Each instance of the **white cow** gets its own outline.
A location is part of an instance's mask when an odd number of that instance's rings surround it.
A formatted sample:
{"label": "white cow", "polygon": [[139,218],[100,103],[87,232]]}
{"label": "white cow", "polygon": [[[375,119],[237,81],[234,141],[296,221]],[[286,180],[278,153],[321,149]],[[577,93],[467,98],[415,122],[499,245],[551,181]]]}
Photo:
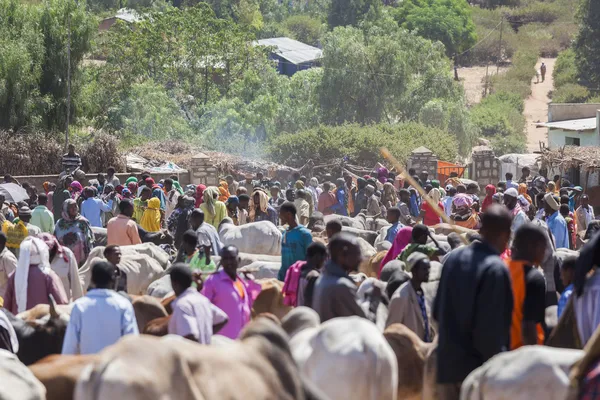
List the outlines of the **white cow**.
{"label": "white cow", "polygon": [[569,371],[573,364],[584,356],[583,350],[562,349],[543,346],[525,346],[514,351],[507,352],[497,355],[471,373],[462,384],[460,400],[529,400],[533,399],[558,400],[563,400],[567,398],[569,386]]}
{"label": "white cow", "polygon": [[281,255],[281,246],[282,234],[276,226],[268,221],[261,221],[247,224],[240,226],[236,226],[226,219],[219,228],[219,236],[224,245],[232,245],[238,248],[240,252],[256,254],[273,255]]}

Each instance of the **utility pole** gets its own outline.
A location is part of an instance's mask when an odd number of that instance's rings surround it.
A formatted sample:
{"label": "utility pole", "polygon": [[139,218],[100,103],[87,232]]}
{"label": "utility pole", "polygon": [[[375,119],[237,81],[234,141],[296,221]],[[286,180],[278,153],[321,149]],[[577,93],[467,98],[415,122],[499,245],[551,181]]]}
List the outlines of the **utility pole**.
{"label": "utility pole", "polygon": [[66,121],[65,142],[65,146],[66,152],[68,150],[69,140],[69,127],[70,117],[71,95],[71,15],[70,2],[69,0],[67,11],[67,27],[68,31],[67,50],[67,100]]}
{"label": "utility pole", "polygon": [[497,75],[499,72],[499,68],[502,56],[502,42],[503,26],[504,16],[501,17],[500,29],[499,46],[498,50],[497,69]]}

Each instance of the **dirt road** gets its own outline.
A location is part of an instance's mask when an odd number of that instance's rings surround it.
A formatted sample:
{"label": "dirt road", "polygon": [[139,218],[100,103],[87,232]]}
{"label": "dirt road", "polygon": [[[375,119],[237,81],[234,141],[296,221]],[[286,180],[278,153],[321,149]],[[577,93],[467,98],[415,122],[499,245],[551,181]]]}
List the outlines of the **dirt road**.
{"label": "dirt road", "polygon": [[553,83],[552,74],[556,59],[546,58],[541,58],[537,63],[536,68],[538,73],[542,62],[546,64],[547,70],[544,82],[541,82],[541,75],[540,82],[537,84],[535,76],[532,81],[532,93],[530,97],[526,99],[524,113],[527,122],[526,129],[528,142],[527,146],[529,152],[538,151],[540,147],[539,144],[540,141],[547,143],[547,128],[536,128],[535,123],[547,121],[548,105],[550,101],[547,93],[553,89]]}
{"label": "dirt road", "polygon": [[[484,79],[486,75],[486,70],[489,75],[495,75],[497,70],[495,64],[488,67],[483,66],[465,67],[458,69],[459,80],[463,85],[467,99],[467,103],[471,106],[477,104],[481,101],[484,85]],[[503,73],[509,68],[505,67],[501,67],[498,73]]]}

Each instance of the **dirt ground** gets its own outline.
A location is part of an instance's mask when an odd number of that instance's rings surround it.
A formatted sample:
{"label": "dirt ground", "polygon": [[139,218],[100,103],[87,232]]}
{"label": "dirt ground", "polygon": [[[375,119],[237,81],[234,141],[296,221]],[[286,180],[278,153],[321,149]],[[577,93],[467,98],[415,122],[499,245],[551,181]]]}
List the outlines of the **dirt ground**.
{"label": "dirt ground", "polygon": [[527,120],[526,126],[528,142],[528,149],[530,152],[539,151],[540,147],[539,142],[541,141],[547,144],[547,128],[536,128],[535,124],[539,122],[546,122],[547,120],[549,98],[547,93],[553,89],[553,81],[552,74],[556,59],[544,58],[538,60],[536,67],[538,72],[542,62],[547,65],[547,71],[544,82],[541,82],[541,76],[539,83],[536,83],[537,80],[535,76],[532,81],[532,94],[525,102],[525,107],[524,114]]}
{"label": "dirt ground", "polygon": [[[475,67],[469,67],[459,68],[458,71],[459,80],[463,85],[467,98],[468,105],[475,105],[481,101],[484,84],[484,79],[486,75],[486,66],[477,66]],[[491,65],[488,69],[488,75],[496,75],[496,65]],[[499,73],[505,72],[508,68],[501,67]]]}

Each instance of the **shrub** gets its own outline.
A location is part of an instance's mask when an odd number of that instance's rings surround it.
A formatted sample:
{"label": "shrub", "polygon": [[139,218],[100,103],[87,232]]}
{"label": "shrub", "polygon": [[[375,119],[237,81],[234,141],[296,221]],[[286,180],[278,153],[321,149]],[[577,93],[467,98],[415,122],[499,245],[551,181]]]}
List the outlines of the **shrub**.
{"label": "shrub", "polygon": [[577,84],[573,84],[569,83],[562,86],[553,92],[552,97],[552,101],[555,103],[585,103],[588,98],[590,97],[590,93],[587,88],[584,87]]}
{"label": "shrub", "polygon": [[548,24],[553,22],[560,18],[562,10],[562,8],[552,3],[537,2],[533,2],[524,7],[511,9],[507,14],[509,20],[517,30],[524,24],[533,23],[544,23]]}
{"label": "shrub", "polygon": [[514,153],[526,153],[526,148],[527,138],[525,134],[521,133],[522,134],[513,134],[506,137],[496,136],[491,139],[491,146],[493,149],[496,156],[500,156],[505,154]]}
{"label": "shrub", "polygon": [[380,151],[381,146],[387,147],[402,163],[406,161],[411,151],[420,146],[426,146],[443,160],[454,161],[457,155],[457,144],[454,136],[442,130],[417,123],[402,123],[392,125],[384,124],[361,126],[354,124],[338,126],[328,126],[322,125],[317,128],[295,134],[283,134],[273,140],[268,150],[271,157],[274,161],[290,165],[303,165],[307,159],[312,159],[316,164],[323,163],[329,163],[347,156],[352,163],[360,165],[373,165],[379,161],[383,161]]}
{"label": "shrub", "polygon": [[282,24],[284,28],[288,31],[295,40],[314,46],[319,46],[321,41],[321,37],[325,31],[325,26],[319,19],[306,15],[295,15],[286,19]]}
{"label": "shrub", "polygon": [[522,97],[518,93],[503,91],[498,91],[482,99],[480,103],[481,106],[494,106],[499,103],[508,103],[509,105],[520,113],[524,113],[524,101]]}
{"label": "shrub", "polygon": [[496,136],[508,136],[516,134],[523,133],[525,126],[525,119],[521,112],[513,107],[510,102],[493,101],[486,103],[482,103],[473,108],[471,115],[473,123],[477,126],[483,135],[491,137]]}
{"label": "shrub", "polygon": [[553,74],[554,84],[557,89],[567,84],[576,84],[578,79],[578,73],[577,68],[575,62],[575,53],[571,48],[560,53],[555,63]]}

